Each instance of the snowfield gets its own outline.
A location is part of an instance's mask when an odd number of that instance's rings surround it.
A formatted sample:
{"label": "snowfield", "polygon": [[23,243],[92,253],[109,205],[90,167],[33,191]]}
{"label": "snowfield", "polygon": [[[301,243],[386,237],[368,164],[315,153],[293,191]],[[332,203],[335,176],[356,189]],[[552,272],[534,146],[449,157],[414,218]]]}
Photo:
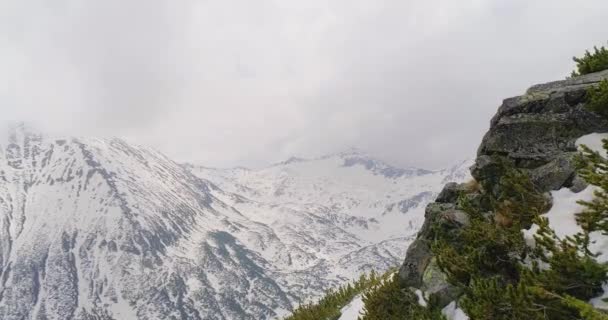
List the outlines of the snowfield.
{"label": "snowfield", "polygon": [[447,306],[442,310],[442,314],[445,315],[448,320],[469,320],[469,317],[466,315],[462,309],[458,308],[455,301],[453,301]]}

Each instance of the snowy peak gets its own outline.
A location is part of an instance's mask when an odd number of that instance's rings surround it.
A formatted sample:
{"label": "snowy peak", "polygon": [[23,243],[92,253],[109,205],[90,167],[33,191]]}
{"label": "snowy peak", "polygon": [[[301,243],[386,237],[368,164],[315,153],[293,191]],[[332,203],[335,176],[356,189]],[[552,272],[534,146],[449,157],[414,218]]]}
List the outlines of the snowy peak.
{"label": "snowy peak", "polygon": [[347,156],[343,156],[344,160],[343,166],[349,167],[358,165],[363,167],[377,175],[381,175],[387,178],[395,178],[417,176],[427,175],[432,173],[432,171],[415,168],[399,168],[389,165],[382,161],[359,155],[351,155]]}
{"label": "snowy peak", "polygon": [[286,160],[272,165],[273,166],[283,166],[292,164],[297,163],[305,162],[310,160],[304,158],[292,156]]}
{"label": "snowy peak", "polygon": [[369,171],[375,175],[380,175],[389,178],[395,178],[425,175],[433,173],[433,171],[419,168],[401,168],[390,165],[383,161],[358,148],[350,148],[344,151],[311,159],[293,156],[285,161],[275,164],[270,167],[284,167],[296,164],[310,162],[325,162],[344,167],[352,167],[359,166]]}

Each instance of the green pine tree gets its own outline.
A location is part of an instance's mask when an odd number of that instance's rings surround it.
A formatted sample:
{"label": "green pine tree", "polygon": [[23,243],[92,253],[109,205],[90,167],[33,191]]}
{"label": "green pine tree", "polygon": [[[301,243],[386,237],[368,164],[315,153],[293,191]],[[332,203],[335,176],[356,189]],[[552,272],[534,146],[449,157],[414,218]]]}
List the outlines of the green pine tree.
{"label": "green pine tree", "polygon": [[429,306],[427,307],[420,305],[416,294],[409,289],[401,287],[397,278],[394,277],[375,287],[374,287],[363,295],[364,309],[364,315],[358,320],[409,320],[413,319],[420,320],[445,320],[445,318],[441,313],[441,309],[435,307],[433,301],[429,302]]}
{"label": "green pine tree", "polygon": [[309,303],[303,304],[296,308],[292,314],[284,320],[337,320],[341,315],[340,310],[353,300],[353,298],[367,290],[378,285],[394,274],[394,270],[389,271],[383,275],[379,276],[372,270],[369,275],[363,274],[355,281],[339,287],[335,289],[328,290],[323,298],[314,303]]}
{"label": "green pine tree", "polygon": [[574,57],[573,59],[576,63],[577,67],[577,71],[573,71],[572,74],[573,77],[600,71],[608,69],[608,49],[602,46],[601,48],[594,47],[593,53],[587,50],[582,57]]}
{"label": "green pine tree", "polygon": [[[524,172],[507,167],[499,183],[499,192],[487,193],[483,196],[489,198],[494,208],[494,214],[485,214],[465,197],[461,197],[460,208],[468,211],[472,222],[457,234],[438,231],[433,249],[440,267],[452,283],[461,287],[464,293],[460,301],[461,306],[470,319],[553,319],[557,320],[586,319],[605,319],[606,315],[584,302],[602,293],[602,284],[608,281],[606,265],[598,263],[589,249],[590,233],[594,231],[606,231],[606,213],[608,209],[608,178],[607,174],[608,162],[597,154],[588,152],[581,155],[581,176],[591,183],[603,186],[596,194],[596,200],[585,205],[587,209],[576,216],[583,230],[577,235],[560,239],[550,227],[548,220],[541,215],[547,209],[546,200],[533,186]],[[533,221],[540,227],[535,237],[536,245],[533,249],[526,245],[521,229],[528,227]]]}
{"label": "green pine tree", "polygon": [[587,101],[586,108],[603,116],[604,117],[608,117],[608,80],[602,80],[597,87],[590,88],[587,92]]}

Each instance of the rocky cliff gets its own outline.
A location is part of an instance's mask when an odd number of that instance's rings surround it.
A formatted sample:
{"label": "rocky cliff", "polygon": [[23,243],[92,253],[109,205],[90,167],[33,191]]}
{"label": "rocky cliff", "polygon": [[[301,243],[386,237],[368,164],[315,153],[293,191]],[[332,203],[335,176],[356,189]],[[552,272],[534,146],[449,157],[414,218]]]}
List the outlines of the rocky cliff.
{"label": "rocky cliff", "polygon": [[[492,120],[490,128],[480,145],[475,163],[470,169],[476,183],[498,189],[498,181],[501,177],[501,163],[507,162],[527,173],[538,190],[544,192],[550,197],[548,191],[569,188],[575,192],[585,189],[585,182],[576,175],[573,159],[577,152],[575,141],[586,134],[597,132],[608,132],[608,121],[584,108],[587,90],[608,77],[608,70],[575,78],[532,86],[524,95],[505,99]],[[456,202],[461,190],[468,190],[468,197],[476,197],[475,191],[471,192],[471,184],[458,184],[452,183],[446,185],[435,201],[427,206],[425,214],[425,222],[415,241],[409,248],[404,262],[399,270],[399,277],[403,286],[419,289],[428,295],[434,294],[440,299],[440,304],[445,305],[456,298],[459,293],[457,289],[448,284],[436,264],[431,251],[432,236],[431,229],[436,225],[448,224],[454,229],[468,224],[467,214],[457,209]],[[497,193],[501,190],[486,190],[486,192]]]}

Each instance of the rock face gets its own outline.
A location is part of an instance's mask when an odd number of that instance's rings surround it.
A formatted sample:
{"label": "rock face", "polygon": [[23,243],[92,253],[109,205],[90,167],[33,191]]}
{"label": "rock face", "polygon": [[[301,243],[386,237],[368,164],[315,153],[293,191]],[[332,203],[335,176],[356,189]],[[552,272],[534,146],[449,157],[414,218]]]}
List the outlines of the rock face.
{"label": "rock face", "polygon": [[523,95],[505,100],[492,120],[490,129],[483,139],[478,151],[478,157],[471,173],[479,181],[493,178],[491,168],[496,162],[498,156],[513,162],[516,167],[528,170],[537,187],[544,191],[555,190],[571,182],[574,177],[574,169],[572,163],[572,157],[576,152],[575,140],[588,133],[607,131],[608,122],[600,116],[585,109],[584,105],[586,93],[589,87],[595,85],[602,79],[608,77],[608,70],[599,73],[583,76],[578,78],[533,86]]}
{"label": "rock face", "polygon": [[[581,136],[595,132],[608,132],[608,121],[584,108],[587,90],[608,77],[608,70],[571,79],[532,86],[524,95],[505,99],[491,122],[490,130],[486,133],[478,150],[477,158],[470,172],[477,182],[483,185],[495,186],[500,178],[500,162],[508,161],[518,168],[527,171],[536,187],[543,192],[569,187],[574,191],[584,189],[584,182],[576,176],[573,160],[576,150],[575,141]],[[458,219],[446,219],[447,216],[454,216],[454,207],[459,191],[467,187],[463,184],[447,184],[435,202],[427,206],[424,226],[409,249],[404,262],[399,272],[400,280],[404,286],[422,289],[430,287],[438,288],[437,277],[432,277],[432,284],[424,275],[433,272],[433,256],[430,250],[430,238],[429,228],[434,225],[447,223]],[[443,293],[439,294],[440,302],[448,303],[454,296],[454,291],[444,282]],[[458,222],[450,222],[454,228],[467,222]],[[474,197],[476,192],[472,192],[470,196]],[[488,190],[493,193],[499,190]]]}

